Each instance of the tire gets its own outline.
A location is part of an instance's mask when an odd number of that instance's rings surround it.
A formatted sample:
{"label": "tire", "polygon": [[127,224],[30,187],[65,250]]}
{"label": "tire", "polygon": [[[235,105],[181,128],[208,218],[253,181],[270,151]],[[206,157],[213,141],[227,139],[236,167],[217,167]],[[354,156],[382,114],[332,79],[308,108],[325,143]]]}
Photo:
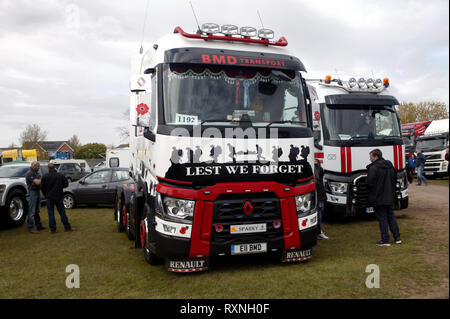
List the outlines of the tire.
{"label": "tire", "polygon": [[[122,206],[122,210],[125,214],[126,218],[125,219],[125,231],[129,240],[134,240],[135,238],[135,237],[131,228],[132,226],[130,222],[130,218],[131,220],[129,205],[123,204]],[[123,211],[124,210],[126,211]]]}
{"label": "tire", "polygon": [[65,193],[67,194],[64,194],[63,201],[65,209],[73,209],[75,206],[75,200],[73,195],[69,193]]}
{"label": "tire", "polygon": [[164,259],[158,256],[151,251],[150,247],[150,243],[148,233],[149,235],[148,222],[149,214],[146,213],[147,209],[145,209],[144,213],[145,219],[141,221],[140,227],[141,229],[140,233],[141,243],[144,253],[144,257],[147,263],[151,265],[160,265],[164,263]]}
{"label": "tire", "polygon": [[6,220],[5,225],[8,227],[17,227],[23,225],[28,213],[28,204],[25,193],[19,189],[13,189],[8,195],[6,199],[3,216]]}
{"label": "tire", "polygon": [[68,183],[71,183],[72,181],[72,180],[69,176],[67,179]]}
{"label": "tire", "polygon": [[407,197],[400,200],[400,209],[406,209],[408,207],[409,201],[409,197]]}
{"label": "tire", "polygon": [[118,232],[123,232],[125,231],[125,227],[123,223],[122,208],[122,200],[120,197],[116,200],[115,211],[115,217],[117,225]]}

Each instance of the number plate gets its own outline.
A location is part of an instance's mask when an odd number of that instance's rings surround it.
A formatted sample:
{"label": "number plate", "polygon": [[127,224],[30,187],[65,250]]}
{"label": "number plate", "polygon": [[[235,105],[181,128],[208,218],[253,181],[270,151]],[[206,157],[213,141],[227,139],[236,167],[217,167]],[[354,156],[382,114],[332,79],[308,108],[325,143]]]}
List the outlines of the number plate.
{"label": "number plate", "polygon": [[231,225],[230,228],[230,234],[236,234],[251,233],[266,232],[266,223],[261,223],[259,224],[251,224]]}
{"label": "number plate", "polygon": [[426,174],[424,175],[432,175],[435,173],[431,172],[425,172],[427,171],[423,172]]}
{"label": "number plate", "polygon": [[366,209],[366,213],[374,213],[374,207],[367,207]]}
{"label": "number plate", "polygon": [[234,255],[243,254],[262,253],[267,252],[267,243],[253,243],[251,244],[232,245],[231,248],[231,254]]}

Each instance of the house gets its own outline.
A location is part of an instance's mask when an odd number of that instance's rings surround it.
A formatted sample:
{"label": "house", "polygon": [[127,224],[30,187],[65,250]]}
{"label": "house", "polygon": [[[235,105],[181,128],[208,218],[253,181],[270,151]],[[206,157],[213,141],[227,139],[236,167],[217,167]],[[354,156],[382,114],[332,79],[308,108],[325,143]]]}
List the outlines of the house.
{"label": "house", "polygon": [[68,141],[44,141],[38,145],[39,158],[52,159],[74,159],[74,149],[69,145]]}

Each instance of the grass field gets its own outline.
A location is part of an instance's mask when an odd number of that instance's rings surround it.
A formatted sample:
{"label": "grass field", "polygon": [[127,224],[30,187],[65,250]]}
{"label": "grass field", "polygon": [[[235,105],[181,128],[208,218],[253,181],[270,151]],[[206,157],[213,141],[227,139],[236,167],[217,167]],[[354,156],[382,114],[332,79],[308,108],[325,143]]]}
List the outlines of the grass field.
{"label": "grass field", "polygon": [[[256,256],[248,258],[216,259],[211,262],[211,268],[208,272],[192,274],[177,274],[166,271],[163,266],[149,266],[144,259],[142,249],[135,249],[124,233],[118,233],[113,218],[112,208],[103,207],[97,208],[88,207],[69,211],[68,216],[76,232],[64,233],[58,216],[58,233],[53,235],[44,230],[38,235],[29,234],[24,226],[20,228],[0,231],[0,298],[228,298],[402,298],[414,295],[426,295],[443,281],[448,280],[448,265],[433,264],[426,258],[432,254],[449,254],[448,241],[437,243],[427,236],[427,231],[418,223],[404,215],[398,219],[404,244],[378,248],[375,243],[379,238],[378,223],[373,220],[356,220],[323,225],[330,241],[319,241],[313,250],[313,259],[306,263],[283,264]],[[380,289],[368,289],[365,284],[368,275],[365,271],[368,264],[376,264],[380,267],[381,285]],[[80,289],[66,289],[65,280],[68,275],[65,271],[68,264],[77,264],[80,268]],[[46,209],[42,208],[41,216],[46,226],[48,221]]]}

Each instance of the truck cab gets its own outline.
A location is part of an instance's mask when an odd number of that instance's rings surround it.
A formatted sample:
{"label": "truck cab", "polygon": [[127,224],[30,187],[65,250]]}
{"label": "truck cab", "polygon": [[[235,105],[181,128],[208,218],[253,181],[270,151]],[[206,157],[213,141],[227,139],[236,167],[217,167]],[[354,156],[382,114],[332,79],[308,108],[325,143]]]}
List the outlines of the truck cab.
{"label": "truck cab", "polygon": [[402,124],[402,133],[403,139],[405,146],[406,159],[408,159],[412,154],[416,152],[417,138],[425,133],[425,131],[431,122],[432,121],[424,121],[422,122],[410,123]]}
{"label": "truck cab", "polygon": [[421,150],[424,154],[426,158],[424,169],[424,175],[436,177],[448,175],[448,161],[445,160],[445,156],[446,150],[449,146],[449,120],[446,119],[432,121],[423,135],[418,137],[417,144],[417,151]]}
{"label": "truck cab", "polygon": [[393,195],[396,203],[396,208],[406,208],[408,204],[408,193],[405,166],[405,149],[402,138],[400,121],[395,108],[399,103],[396,98],[388,94],[389,80],[358,79],[351,78],[347,81],[326,76],[325,79],[307,80],[312,101],[313,125],[315,140],[315,157],[323,163],[324,175],[324,184],[327,195],[327,200],[325,204],[325,214],[344,216],[354,216],[358,214],[373,213],[375,208],[368,206],[368,190],[365,184],[367,173],[366,166],[370,164],[369,152],[377,148],[381,150],[385,159],[391,161],[397,173],[396,191]]}
{"label": "truck cab", "polygon": [[249,254],[277,254],[283,262],[303,261],[311,258],[317,235],[317,220],[315,190],[313,178],[313,145],[312,126],[308,93],[302,74],[305,70],[303,63],[286,48],[287,42],[283,36],[278,41],[270,40],[270,29],[257,30],[252,28],[206,24],[196,33],[187,33],[178,26],[173,33],[158,40],[150,50],[135,57],[132,61],[130,112],[130,135],[131,173],[135,182],[118,190],[115,217],[120,230],[125,230],[136,246],[143,247],[146,260],[152,265],[164,259],[168,271],[181,272],[208,270],[210,257]]}

